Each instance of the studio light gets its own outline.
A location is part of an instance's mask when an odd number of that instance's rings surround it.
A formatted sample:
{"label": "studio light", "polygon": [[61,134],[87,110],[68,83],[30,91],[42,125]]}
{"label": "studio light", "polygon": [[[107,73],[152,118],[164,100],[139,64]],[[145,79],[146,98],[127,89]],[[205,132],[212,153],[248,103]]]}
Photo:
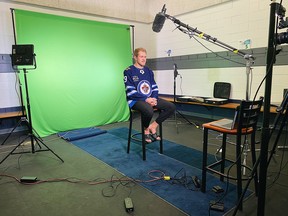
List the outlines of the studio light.
{"label": "studio light", "polygon": [[12,45],[12,56],[11,54],[12,62],[12,66],[25,66],[34,65],[34,45],[28,44],[24,45]]}

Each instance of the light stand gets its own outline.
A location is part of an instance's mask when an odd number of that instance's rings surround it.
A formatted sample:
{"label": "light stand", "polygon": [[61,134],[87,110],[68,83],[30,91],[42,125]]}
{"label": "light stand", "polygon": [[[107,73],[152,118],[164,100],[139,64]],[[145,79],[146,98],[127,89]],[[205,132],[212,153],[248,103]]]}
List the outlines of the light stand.
{"label": "light stand", "polygon": [[[176,102],[176,79],[178,75],[177,66],[178,65],[174,64],[174,83],[173,88],[174,86],[173,91],[173,101],[175,105]],[[179,132],[177,118],[177,107],[174,113],[174,117],[177,133],[178,134]]]}
{"label": "light stand", "polygon": [[[178,114],[184,119],[191,125],[195,126],[197,129],[201,127],[196,123],[190,121],[182,114],[177,110],[177,107],[174,114],[175,121],[177,132],[178,133],[179,133],[178,126],[177,118],[177,114]],[[177,64],[174,64],[174,85],[173,100],[175,105],[176,103],[176,79],[179,74],[177,68],[178,70]]]}
{"label": "light stand", "polygon": [[174,64],[174,86],[173,99],[175,104],[176,100],[176,81],[177,77],[179,74],[177,68],[178,70],[177,65],[178,64]]}
{"label": "light stand", "polygon": [[[19,81],[20,100],[21,106],[21,114],[22,112],[21,118],[15,126],[3,141],[1,144],[2,145],[6,144],[5,143],[9,138],[17,127],[19,127],[23,121],[25,121],[26,118],[22,118],[22,117],[26,117],[25,109],[24,107],[23,100],[22,85],[19,78],[18,74],[17,75],[17,77]],[[14,36],[14,41],[16,45],[16,39],[15,35],[16,37],[15,28],[14,15],[13,13],[14,9],[11,9],[12,21]],[[16,70],[17,72],[18,73],[20,72],[17,70]],[[12,56],[11,57],[12,59]]]}
{"label": "light stand", "polygon": [[269,27],[268,42],[268,46],[266,60],[266,76],[265,87],[264,104],[263,119],[263,123],[261,137],[261,149],[259,159],[260,157],[259,179],[259,183],[258,192],[259,190],[258,198],[258,202],[257,215],[264,215],[265,211],[266,186],[267,170],[268,166],[267,161],[268,151],[268,147],[270,139],[270,130],[269,126],[270,122],[269,120],[270,112],[271,97],[272,81],[273,65],[275,61],[275,30],[276,16],[275,18],[276,12],[276,4],[277,3],[273,2],[270,7],[270,20]]}
{"label": "light stand", "polygon": [[[27,122],[28,128],[28,134],[25,139],[24,139],[17,145],[13,148],[11,152],[6,155],[0,162],[1,165],[10,155],[17,154],[28,153],[32,153],[44,151],[48,151],[52,152],[55,156],[63,162],[65,161],[61,158],[43,142],[43,140],[38,137],[34,135],[34,131],[35,131],[32,126],[32,119],[30,105],[30,101],[28,88],[27,73],[27,68],[23,68],[25,87],[26,98],[27,106],[27,110],[28,120],[25,116],[25,121]],[[24,48],[24,50],[28,46],[32,47],[32,51],[33,49],[33,45],[13,45],[12,52],[12,66],[22,66],[26,64],[29,65],[32,63],[27,59],[31,60],[31,58],[28,58],[21,53],[18,56],[17,53],[18,49]],[[25,140],[29,138],[31,143],[31,151],[15,152],[14,151],[26,141]],[[32,68],[28,68],[33,70],[36,69],[36,64],[35,55],[36,54],[32,53],[32,59],[33,57],[32,64],[35,66]],[[36,142],[40,149],[36,150],[35,146]],[[40,144],[44,145],[47,149],[42,149]]]}
{"label": "light stand", "polygon": [[[246,98],[245,98],[248,102],[250,99],[250,74],[252,70],[251,66],[254,64],[254,59],[250,59],[249,56],[250,55],[246,55],[248,54],[244,55],[244,59],[246,59]],[[244,165],[243,168],[242,173],[243,171],[243,175],[246,175],[246,169],[248,153],[250,151],[249,146],[248,139],[247,141],[247,136],[245,136],[245,139],[243,147],[243,160],[242,164]]]}

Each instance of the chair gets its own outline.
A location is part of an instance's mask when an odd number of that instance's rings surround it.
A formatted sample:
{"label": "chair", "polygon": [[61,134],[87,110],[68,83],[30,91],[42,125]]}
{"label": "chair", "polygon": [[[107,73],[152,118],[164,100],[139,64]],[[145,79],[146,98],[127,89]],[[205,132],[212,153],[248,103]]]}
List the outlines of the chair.
{"label": "chair", "polygon": [[[133,118],[134,112],[139,112],[131,109],[130,110],[129,126],[128,139],[127,152],[129,155],[130,149],[131,138],[133,137],[132,133],[133,123]],[[146,145],[147,143],[145,141],[144,127],[142,121],[142,114],[140,114],[141,116],[141,134],[142,152],[142,157],[145,162],[146,159]],[[160,147],[159,151],[162,155],[163,153],[163,145],[162,128],[162,124],[159,124],[159,135],[161,139],[159,142],[160,143]],[[153,111],[160,112],[160,110],[156,109]]]}
{"label": "chair", "polygon": [[[248,177],[241,176],[241,168],[244,166],[241,163],[241,144],[242,146],[241,140],[242,136],[250,135],[251,139],[251,150],[252,162],[253,166],[256,162],[255,143],[255,135],[257,130],[257,126],[258,118],[260,113],[263,100],[263,96],[260,99],[253,102],[251,101],[241,101],[240,105],[238,108],[238,113],[236,121],[237,127],[233,129],[225,129],[218,126],[211,125],[216,121],[203,124],[204,135],[203,136],[203,150],[202,173],[202,178],[201,191],[204,192],[206,191],[206,175],[207,171],[220,175],[220,179],[222,182],[225,178],[237,180],[237,194],[238,202],[240,202],[239,209],[242,210],[242,200],[240,200],[242,192],[242,180],[248,180]],[[212,130],[223,134],[222,143],[222,148],[221,159],[214,163],[207,165],[208,138],[208,130]],[[234,161],[226,158],[226,143],[227,135],[236,135],[236,158]],[[225,173],[225,161],[229,161],[236,164],[236,175],[234,176],[230,175],[227,169]],[[257,172],[254,176],[255,190],[256,196],[258,192],[257,185],[258,179]],[[220,166],[220,171],[216,170],[214,166]],[[245,168],[252,169],[245,165]]]}

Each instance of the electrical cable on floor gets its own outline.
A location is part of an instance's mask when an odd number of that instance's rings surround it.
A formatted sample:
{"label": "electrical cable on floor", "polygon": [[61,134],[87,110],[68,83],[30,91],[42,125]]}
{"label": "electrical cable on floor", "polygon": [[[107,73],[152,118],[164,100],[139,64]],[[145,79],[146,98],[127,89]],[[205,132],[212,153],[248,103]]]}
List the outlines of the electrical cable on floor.
{"label": "electrical cable on floor", "polygon": [[[200,181],[197,177],[197,176],[188,175],[186,174],[186,170],[183,168],[181,168],[173,177],[167,176],[164,177],[164,180],[170,181],[168,182],[173,185],[174,184],[181,185],[187,189],[193,191],[200,191]],[[196,180],[197,178],[197,182]]]}
{"label": "electrical cable on floor", "polygon": [[[91,185],[95,185],[107,183],[113,183],[117,182],[123,185],[127,185],[131,183],[135,184],[136,183],[146,183],[155,182],[159,181],[164,180],[164,176],[166,176],[164,172],[160,170],[150,170],[147,175],[151,178],[147,180],[135,179],[127,177],[123,177],[119,178],[114,176],[114,174],[109,180],[102,178],[98,178],[94,180],[88,180],[75,177],[59,178],[52,178],[43,180],[35,179],[35,181],[31,182],[24,182],[20,179],[14,176],[8,174],[0,173],[0,176],[14,179],[16,181],[19,183],[27,185],[33,185],[45,183],[56,182],[80,183]],[[161,174],[159,175],[155,175],[155,173]]]}
{"label": "electrical cable on floor", "polygon": [[[128,194],[124,200],[124,205],[127,213],[134,216],[134,208],[133,203],[131,198],[132,188],[138,183],[142,183],[146,184],[147,183],[168,181],[172,180],[177,182],[177,184],[181,183],[182,185],[191,190],[188,185],[191,184],[192,180],[186,181],[185,177],[188,179],[184,170],[184,176],[179,178],[175,178],[178,174],[182,169],[174,176],[174,178],[170,178],[170,176],[165,174],[165,172],[161,170],[150,170],[147,174],[149,177],[149,179],[142,180],[140,179],[135,179],[124,176],[119,178],[113,174],[110,179],[101,178],[97,178],[92,180],[88,180],[75,177],[61,178],[53,178],[42,180],[37,179],[37,177],[23,177],[20,179],[14,176],[7,174],[0,174],[0,181],[4,177],[10,178],[19,183],[25,185],[36,185],[44,183],[69,182],[67,183],[78,183],[91,185],[110,184],[106,187],[101,190],[103,197],[114,197],[116,194],[120,186],[122,186],[129,189]],[[5,183],[10,183],[9,181]]]}
{"label": "electrical cable on floor", "polygon": [[[124,179],[127,177],[118,178],[117,176],[113,175],[112,175],[110,179],[110,185],[107,187],[102,189],[102,195],[105,197],[114,197],[119,186],[122,186],[126,188],[130,188],[128,189],[130,190],[128,196],[129,198],[132,191],[132,189],[131,188],[137,184],[133,181],[126,181],[122,182],[122,179]],[[114,180],[118,180],[119,181],[114,181]]]}
{"label": "electrical cable on floor", "polygon": [[0,174],[0,176],[14,179],[16,181],[19,183],[29,185],[33,185],[45,183],[55,182],[59,182],[78,183],[84,183],[90,185],[96,185],[105,183],[118,182],[122,182],[120,183],[127,182],[136,182],[140,183],[151,182],[156,181],[163,180],[163,178],[156,178],[148,180],[144,180],[134,179],[128,177],[118,178],[116,179],[112,178],[109,180],[104,179],[100,181],[96,180],[87,180],[75,177],[59,178],[52,178],[44,180],[37,180],[34,182],[21,182],[21,179],[18,178],[14,176],[6,174]]}

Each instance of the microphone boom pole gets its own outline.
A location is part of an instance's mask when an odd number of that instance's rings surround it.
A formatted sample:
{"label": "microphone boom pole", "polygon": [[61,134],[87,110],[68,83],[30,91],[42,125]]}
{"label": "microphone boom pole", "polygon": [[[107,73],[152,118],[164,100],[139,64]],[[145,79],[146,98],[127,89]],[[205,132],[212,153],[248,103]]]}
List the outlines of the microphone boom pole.
{"label": "microphone boom pole", "polygon": [[[246,61],[246,91],[245,100],[249,100],[250,95],[249,93],[250,89],[249,84],[250,83],[249,79],[249,75],[251,71],[251,67],[254,63],[255,58],[254,58],[252,54],[246,54],[246,53],[218,40],[218,39],[198,30],[197,28],[194,28],[182,22],[174,17],[167,14],[166,13],[165,3],[161,11],[157,14],[156,15],[153,23],[152,30],[157,33],[160,32],[164,24],[166,18],[170,20],[176,24],[178,29],[187,34],[191,37],[193,35],[194,35],[205,40],[221,47],[227,50],[243,57]],[[186,30],[182,28],[186,28],[188,30]]]}
{"label": "microphone boom pole", "polygon": [[[198,30],[197,28],[194,28],[182,22],[174,17],[164,13],[163,15],[168,19],[172,21],[176,24],[187,29],[189,34],[194,35],[195,35],[198,37],[206,40],[228,50],[245,58],[245,59],[250,58],[254,60],[254,58],[251,54],[247,54],[229,45],[218,40],[218,39],[207,34]],[[160,14],[164,12],[162,12],[160,13],[159,12],[156,16]],[[163,11],[163,9],[161,10]],[[166,12],[166,9],[165,10]],[[154,21],[155,23],[155,20]]]}

